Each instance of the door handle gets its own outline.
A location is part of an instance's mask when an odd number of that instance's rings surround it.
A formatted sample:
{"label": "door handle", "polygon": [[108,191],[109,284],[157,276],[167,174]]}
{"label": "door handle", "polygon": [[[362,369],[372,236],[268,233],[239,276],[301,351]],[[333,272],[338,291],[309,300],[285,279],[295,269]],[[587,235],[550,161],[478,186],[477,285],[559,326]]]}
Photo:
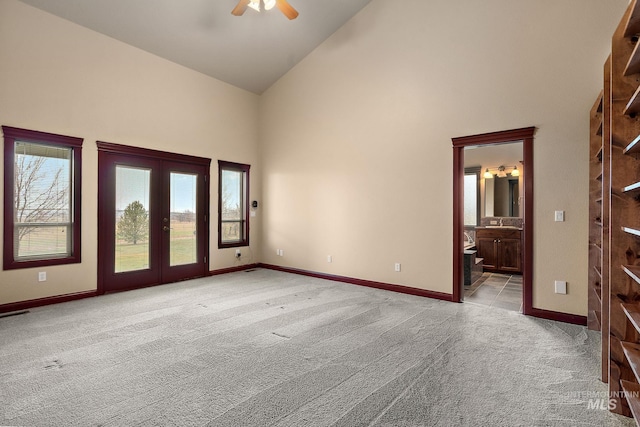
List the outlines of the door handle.
{"label": "door handle", "polygon": [[166,232],[170,231],[170,227],[169,227],[165,225],[166,226],[163,226],[162,230]]}

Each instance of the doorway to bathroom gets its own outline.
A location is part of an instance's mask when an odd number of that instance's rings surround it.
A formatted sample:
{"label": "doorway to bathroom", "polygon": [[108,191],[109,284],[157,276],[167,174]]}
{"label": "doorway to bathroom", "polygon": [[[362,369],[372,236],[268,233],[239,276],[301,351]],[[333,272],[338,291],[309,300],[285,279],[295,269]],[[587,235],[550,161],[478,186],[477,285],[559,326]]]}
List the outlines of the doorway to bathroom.
{"label": "doorway to bathroom", "polygon": [[454,160],[454,207],[453,300],[459,302],[466,301],[531,314],[532,304],[533,204],[533,136],[535,128],[526,128],[457,138],[453,138]]}

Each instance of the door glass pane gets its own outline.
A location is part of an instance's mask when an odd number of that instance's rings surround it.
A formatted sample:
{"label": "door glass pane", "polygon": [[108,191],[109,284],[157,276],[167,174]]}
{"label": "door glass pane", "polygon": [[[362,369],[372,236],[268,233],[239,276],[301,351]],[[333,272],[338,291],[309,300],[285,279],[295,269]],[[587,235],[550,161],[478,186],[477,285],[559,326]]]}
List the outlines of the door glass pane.
{"label": "door glass pane", "polygon": [[151,170],[147,169],[122,166],[116,166],[116,192],[115,215],[116,226],[115,245],[115,273],[148,269],[150,256],[149,251],[149,225],[150,188]]}
{"label": "door glass pane", "polygon": [[170,172],[170,241],[169,245],[170,251],[170,266],[192,264],[197,262],[197,238],[196,205],[197,175],[191,174]]}

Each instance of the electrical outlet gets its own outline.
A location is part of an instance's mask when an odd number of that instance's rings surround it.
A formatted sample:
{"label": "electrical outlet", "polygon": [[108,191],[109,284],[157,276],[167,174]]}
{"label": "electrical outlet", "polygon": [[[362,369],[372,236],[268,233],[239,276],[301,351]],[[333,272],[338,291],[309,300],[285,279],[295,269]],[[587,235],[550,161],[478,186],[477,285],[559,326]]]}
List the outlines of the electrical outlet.
{"label": "electrical outlet", "polygon": [[38,275],[38,280],[39,282],[43,282],[47,280],[47,273],[45,272],[39,272]]}
{"label": "electrical outlet", "polygon": [[554,215],[555,222],[564,222],[564,211],[555,211],[555,217]]}
{"label": "electrical outlet", "polygon": [[235,257],[238,258],[242,257],[241,256],[241,251],[240,249],[236,249],[235,253]]}
{"label": "electrical outlet", "polygon": [[556,280],[555,283],[555,293],[558,294],[567,294],[567,283],[566,281],[562,281]]}
{"label": "electrical outlet", "polygon": [[327,256],[327,261],[328,263],[332,263],[332,256],[330,255]]}
{"label": "electrical outlet", "polygon": [[284,257],[284,251],[281,249],[277,249],[276,251],[277,255],[282,257],[283,255]]}
{"label": "electrical outlet", "polygon": [[395,263],[395,264],[394,268],[395,272],[400,272],[401,270],[401,263]]}

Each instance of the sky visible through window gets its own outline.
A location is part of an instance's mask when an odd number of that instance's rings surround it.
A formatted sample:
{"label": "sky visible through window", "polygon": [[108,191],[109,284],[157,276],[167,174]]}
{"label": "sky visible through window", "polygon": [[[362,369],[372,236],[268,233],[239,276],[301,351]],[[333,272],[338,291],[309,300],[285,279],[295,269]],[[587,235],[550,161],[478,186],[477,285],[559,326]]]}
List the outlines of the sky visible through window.
{"label": "sky visible through window", "polygon": [[184,212],[188,211],[192,212],[196,212],[196,200],[197,176],[192,174],[178,173],[171,173],[171,190],[170,194],[171,202],[171,212]]}
{"label": "sky visible through window", "polygon": [[241,188],[241,184],[243,173],[238,171],[224,170],[222,176],[222,183],[223,201],[225,209],[235,209],[240,206]]}
{"label": "sky visible through window", "polygon": [[[150,169],[118,166],[116,168],[116,211],[123,211],[131,203],[138,200],[145,208],[148,212],[150,201],[150,183],[152,171]],[[175,212],[196,211],[196,201],[197,179],[196,175],[177,173],[171,173],[171,212]],[[162,196],[160,195],[154,195],[154,198]]]}
{"label": "sky visible through window", "polygon": [[[17,213],[17,219],[29,222],[43,222],[43,216],[47,217],[47,222],[64,222],[70,220],[70,164],[71,149],[65,148],[50,147],[26,143],[19,143],[16,147],[16,178],[21,182],[21,190],[16,196],[20,201],[22,210]],[[31,220],[26,219],[33,216]]]}

